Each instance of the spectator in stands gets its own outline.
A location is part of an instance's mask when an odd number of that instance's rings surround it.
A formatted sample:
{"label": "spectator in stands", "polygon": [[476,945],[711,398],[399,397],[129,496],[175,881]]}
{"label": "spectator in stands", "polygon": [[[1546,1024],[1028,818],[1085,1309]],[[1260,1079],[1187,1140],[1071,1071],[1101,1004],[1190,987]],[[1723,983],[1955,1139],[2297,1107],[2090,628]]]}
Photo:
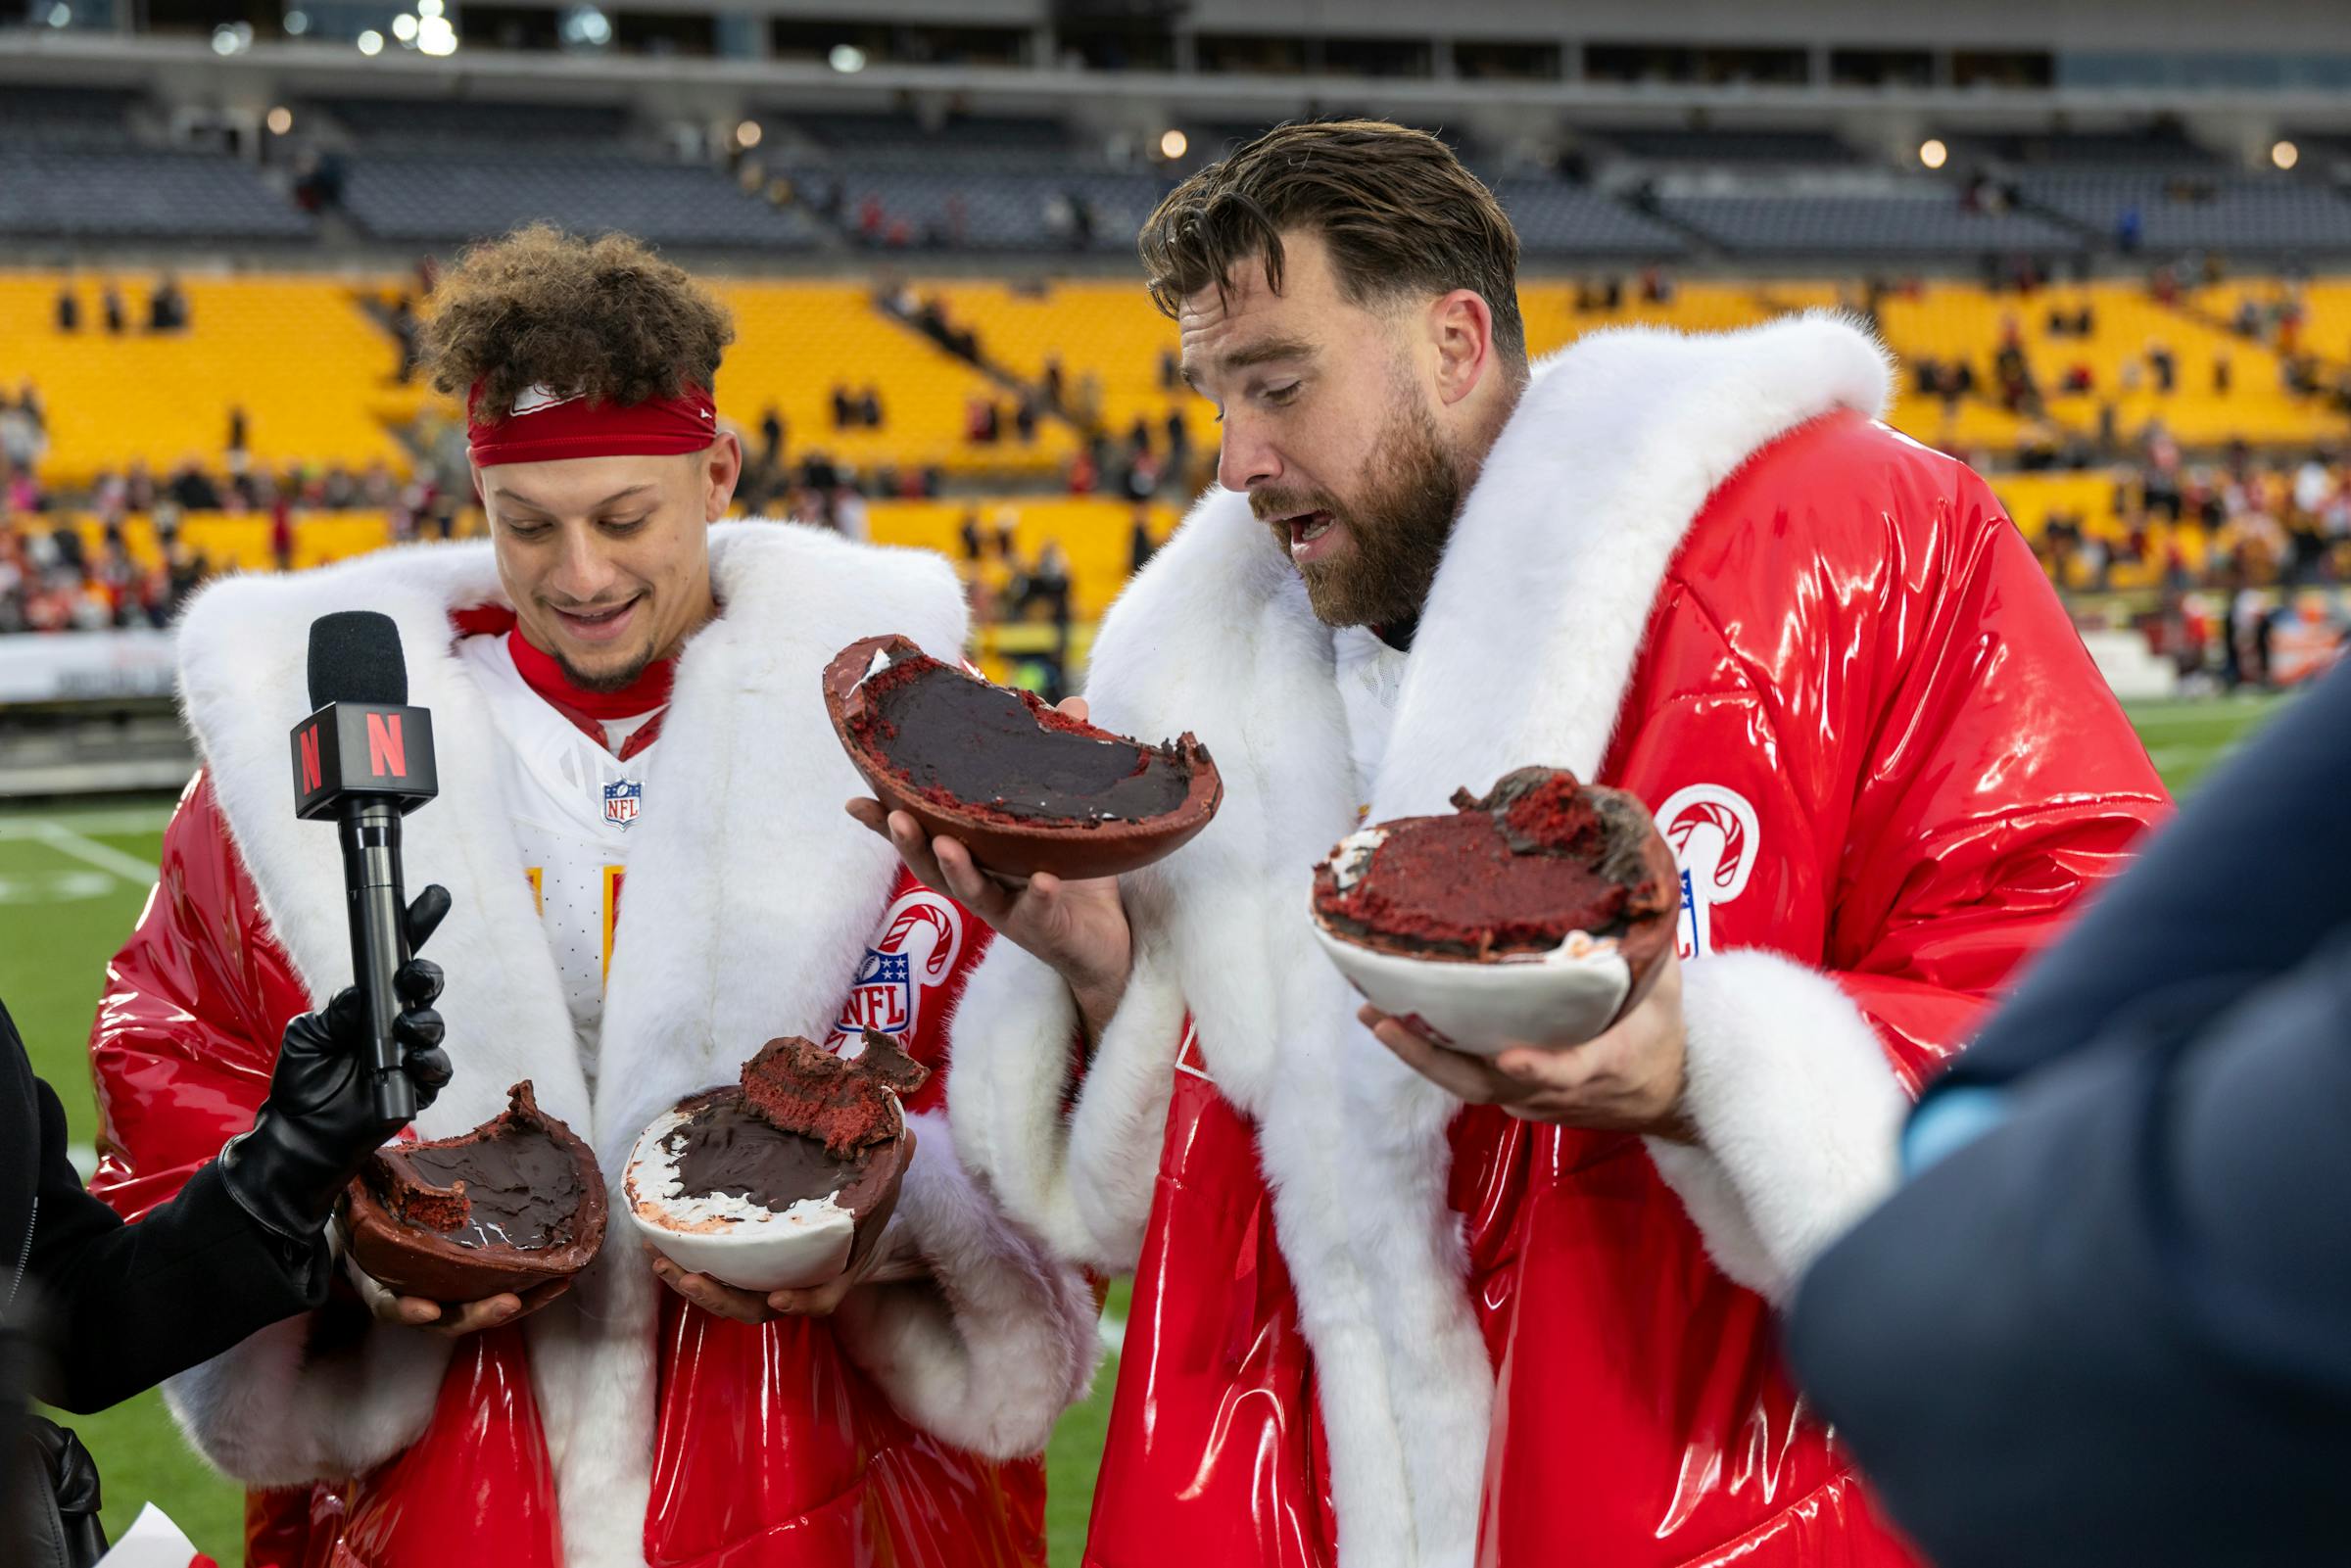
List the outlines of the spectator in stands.
{"label": "spectator in stands", "polygon": [[1065,388],[1065,372],[1059,356],[1050,355],[1045,357],[1042,369],[1041,385],[1046,407],[1057,410],[1062,407]]}
{"label": "spectator in stands", "polygon": [[844,385],[836,384],[831,391],[831,404],[834,430],[839,431],[850,428],[855,421],[855,410],[848,391]]}
{"label": "spectator in stands", "polygon": [[109,335],[120,336],[127,329],[127,314],[121,296],[116,284],[110,278],[102,284],[101,309],[106,331]]}
{"label": "spectator in stands", "polygon": [[398,495],[398,484],[385,462],[379,458],[372,461],[360,477],[358,483],[358,500],[360,505],[369,509],[385,509],[392,505]]}
{"label": "spectator in stands", "polygon": [[1034,393],[1025,391],[1019,400],[1014,416],[1015,431],[1019,441],[1023,446],[1033,445],[1037,437],[1038,415],[1036,397]]}
{"label": "spectator in stands", "polygon": [[1034,567],[1028,576],[1015,613],[1026,615],[1032,607],[1041,606],[1055,626],[1066,632],[1071,620],[1071,575],[1066,552],[1057,539],[1048,539],[1042,546]]}
{"label": "spectator in stands", "polygon": [[187,300],[173,276],[167,272],[159,280],[150,297],[147,330],[151,333],[170,333],[184,330],[190,325],[190,314]]}
{"label": "spectator in stands", "polygon": [[181,463],[165,487],[174,502],[184,511],[216,511],[221,509],[221,496],[212,480],[193,460]]}
{"label": "spectator in stands", "polygon": [[760,422],[761,447],[760,451],[760,462],[766,469],[777,470],[783,466],[786,432],[785,423],[777,406],[772,403],[767,405]]}
{"label": "spectator in stands", "polygon": [[2150,339],[2146,350],[2145,358],[2159,395],[2168,396],[2176,391],[2178,370],[2176,356],[2170,348],[2159,340]]}
{"label": "spectator in stands", "polygon": [[2040,409],[2040,397],[2021,342],[2021,332],[2015,317],[2004,318],[2001,339],[1994,359],[1994,372],[2002,407],[2010,412],[2038,416]]}
{"label": "spectator in stands", "polygon": [[1001,427],[1000,413],[993,399],[985,396],[976,396],[967,402],[966,422],[966,440],[984,445],[994,444],[1000,439]]}
{"label": "spectator in stands", "polygon": [[885,423],[884,407],[878,386],[869,382],[858,398],[856,406],[859,421],[865,428],[878,430],[883,428]]}
{"label": "spectator in stands", "polygon": [[269,541],[271,554],[276,570],[284,572],[294,569],[295,534],[291,501],[282,492],[271,499]]}
{"label": "spectator in stands", "polygon": [[1140,572],[1156,552],[1158,546],[1152,535],[1149,504],[1137,501],[1131,508],[1129,531],[1129,574]]}
{"label": "spectator in stands", "polygon": [[29,474],[45,453],[47,443],[41,406],[28,385],[18,401],[12,403],[5,395],[0,395],[0,457],[16,470]]}
{"label": "spectator in stands", "polygon": [[80,325],[80,303],[70,278],[60,286],[55,305],[55,326],[57,331],[64,334],[77,333]]}
{"label": "spectator in stands", "polygon": [[1127,499],[1136,502],[1145,501],[1157,493],[1164,471],[1159,459],[1147,451],[1128,464],[1125,474],[1124,488]]}
{"label": "spectator in stands", "polygon": [[1181,386],[1178,355],[1175,349],[1163,347],[1159,360],[1159,387],[1162,392],[1175,392]]}
{"label": "spectator in stands", "polygon": [[411,381],[416,363],[418,326],[411,298],[404,292],[397,300],[391,309],[388,324],[398,350],[396,383],[405,387]]}
{"label": "spectator in stands", "polygon": [[231,406],[228,418],[228,426],[225,450],[233,463],[243,458],[249,451],[249,420],[245,409],[239,404]]}
{"label": "spectator in stands", "polygon": [[966,563],[976,562],[981,558],[982,545],[979,514],[976,509],[967,506],[962,515],[958,530],[960,557]]}
{"label": "spectator in stands", "polygon": [[870,540],[870,526],[868,518],[868,504],[864,497],[853,485],[844,484],[837,488],[830,499],[830,513],[834,529],[852,542],[865,543]]}

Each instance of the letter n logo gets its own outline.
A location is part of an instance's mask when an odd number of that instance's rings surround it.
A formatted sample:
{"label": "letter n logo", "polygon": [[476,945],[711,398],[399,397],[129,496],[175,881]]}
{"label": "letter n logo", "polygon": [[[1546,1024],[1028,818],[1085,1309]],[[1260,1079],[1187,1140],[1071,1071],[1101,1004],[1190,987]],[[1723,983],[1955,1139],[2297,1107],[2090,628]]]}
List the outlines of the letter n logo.
{"label": "letter n logo", "polygon": [[314,724],[302,732],[299,739],[303,789],[306,794],[323,786],[319,745],[318,727]]}
{"label": "letter n logo", "polygon": [[374,777],[406,778],[405,745],[400,715],[369,712],[366,716],[370,771]]}

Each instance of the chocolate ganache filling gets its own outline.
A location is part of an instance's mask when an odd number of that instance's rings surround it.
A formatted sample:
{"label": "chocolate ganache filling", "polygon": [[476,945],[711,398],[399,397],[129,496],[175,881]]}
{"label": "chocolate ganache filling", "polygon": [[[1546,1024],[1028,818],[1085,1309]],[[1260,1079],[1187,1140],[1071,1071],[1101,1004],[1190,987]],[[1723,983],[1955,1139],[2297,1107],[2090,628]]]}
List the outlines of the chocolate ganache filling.
{"label": "chocolate ganache filling", "polygon": [[407,1221],[431,1229],[463,1247],[503,1246],[529,1252],[568,1243],[584,1192],[580,1171],[571,1155],[547,1132],[532,1126],[513,1126],[493,1137],[442,1146],[382,1150],[383,1164],[420,1186],[446,1190],[464,1183],[464,1213],[452,1225],[429,1224],[427,1211],[444,1207],[423,1201],[403,1205]]}
{"label": "chocolate ganache filling", "polygon": [[829,1198],[850,1186],[863,1171],[864,1155],[840,1159],[828,1154],[821,1140],[776,1127],[737,1094],[723,1094],[669,1135],[666,1144],[673,1157],[682,1199],[728,1195],[779,1213],[805,1200]]}
{"label": "chocolate ganache filling", "polygon": [[970,678],[949,666],[925,658],[905,658],[863,683],[871,712],[864,738],[914,787],[946,803],[977,804],[1024,821],[1132,822],[1160,816],[1182,806],[1191,784],[1191,766],[1171,747],[1140,746],[1080,724],[1031,697]]}

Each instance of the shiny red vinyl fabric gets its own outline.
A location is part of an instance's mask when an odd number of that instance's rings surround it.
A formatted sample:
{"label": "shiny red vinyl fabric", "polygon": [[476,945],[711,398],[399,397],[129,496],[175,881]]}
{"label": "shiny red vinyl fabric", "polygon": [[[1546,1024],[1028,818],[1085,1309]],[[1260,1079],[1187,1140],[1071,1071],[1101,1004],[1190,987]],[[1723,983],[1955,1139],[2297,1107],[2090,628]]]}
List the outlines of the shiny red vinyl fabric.
{"label": "shiny red vinyl fabric", "polygon": [[[818,1320],[786,1319],[754,1327],[720,1319],[668,1294],[660,1322],[661,1395],[645,1559],[655,1568],[859,1568],[909,1563],[954,1568],[1021,1568],[1043,1563],[1043,1472],[1038,1460],[993,1462],[945,1446],[905,1423]],[[94,1191],[133,1218],[168,1196],[251,1117],[265,1094],[276,1039],[310,1000],[272,939],[206,779],[198,776],[166,832],[159,883],[132,935],[112,963],[90,1044],[104,1138]],[[446,1568],[456,1563],[517,1568],[564,1568],[551,1453],[532,1388],[525,1326],[516,1323],[465,1338],[451,1358],[424,1433],[408,1449],[364,1475],[248,1497],[246,1561],[254,1568]],[[943,1104],[946,1007],[932,1008],[905,1044],[937,1071],[909,1111]],[[314,1337],[365,1332],[365,1311],[353,1297],[315,1314]],[[967,917],[959,968],[967,972],[992,933]],[[918,885],[906,878],[891,902]]]}
{"label": "shiny red vinyl fabric", "polygon": [[[1658,594],[1602,775],[1658,809],[1667,837],[1703,830],[1709,848],[1682,917],[1686,960],[1732,948],[1770,948],[1827,972],[1875,1027],[1895,1074],[1911,1089],[1963,1042],[1987,997],[2054,933],[2169,805],[2157,777],[2021,538],[1974,474],[1858,415],[1838,413],[1782,437],[1721,485],[1692,526]],[[1491,1109],[1469,1109],[1452,1123],[1450,1200],[1466,1236],[1466,1281],[1496,1373],[1480,1535],[1480,1568],[1584,1563],[1618,1568],[1889,1568],[1916,1560],[1875,1513],[1860,1477],[1782,1369],[1771,1307],[1723,1274],[1637,1138],[1527,1124]],[[1178,1061],[1085,1559],[1094,1568],[1171,1568],[1197,1563],[1329,1568],[1340,1561],[1312,1353],[1302,1333],[1252,1126],[1218,1091],[1188,1037]]]}

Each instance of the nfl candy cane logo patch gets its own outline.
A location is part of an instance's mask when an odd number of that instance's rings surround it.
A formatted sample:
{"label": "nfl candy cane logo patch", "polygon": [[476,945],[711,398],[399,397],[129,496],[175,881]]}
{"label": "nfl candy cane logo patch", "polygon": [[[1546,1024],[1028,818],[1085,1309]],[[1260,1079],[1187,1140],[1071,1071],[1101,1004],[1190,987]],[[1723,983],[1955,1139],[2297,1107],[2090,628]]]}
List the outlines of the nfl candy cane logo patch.
{"label": "nfl candy cane logo patch", "polygon": [[863,1029],[872,1028],[906,1040],[919,1024],[924,991],[941,986],[952,974],[963,942],[960,913],[950,901],[925,888],[901,895],[886,912],[878,939],[868,948],[828,1045],[860,1041]]}
{"label": "nfl candy cane logo patch", "polygon": [[626,829],[639,819],[642,809],[643,782],[622,780],[602,785],[603,815],[606,822]]}
{"label": "nfl candy cane logo patch", "polygon": [[1710,925],[1712,909],[1735,900],[1747,885],[1759,849],[1759,820],[1753,805],[1741,793],[1718,784],[1697,783],[1674,792],[1655,813],[1659,832],[1675,856],[1681,882],[1681,908],[1677,936],[1677,953],[1685,961],[1714,950]]}

